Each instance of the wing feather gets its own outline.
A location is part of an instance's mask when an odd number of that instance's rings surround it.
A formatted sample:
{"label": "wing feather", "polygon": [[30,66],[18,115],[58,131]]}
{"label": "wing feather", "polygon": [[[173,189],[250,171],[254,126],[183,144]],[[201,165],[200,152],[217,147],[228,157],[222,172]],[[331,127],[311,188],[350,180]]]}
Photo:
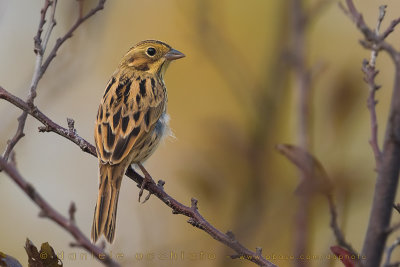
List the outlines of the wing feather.
{"label": "wing feather", "polygon": [[116,73],[110,80],[108,84],[103,98],[99,107],[95,130],[95,140],[98,156],[102,162],[112,164],[118,164],[133,150],[138,149],[139,145],[143,142],[152,130],[162,114],[165,111],[166,93],[163,83],[154,77],[147,76],[130,78],[123,77],[120,73]]}

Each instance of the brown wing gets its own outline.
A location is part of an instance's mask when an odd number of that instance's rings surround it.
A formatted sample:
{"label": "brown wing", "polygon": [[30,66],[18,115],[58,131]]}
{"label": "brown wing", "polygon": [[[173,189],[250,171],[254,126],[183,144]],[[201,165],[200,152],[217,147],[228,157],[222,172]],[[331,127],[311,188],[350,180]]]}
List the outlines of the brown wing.
{"label": "brown wing", "polygon": [[143,142],[160,117],[165,108],[165,99],[163,84],[154,77],[144,77],[124,78],[117,72],[109,82],[99,108],[96,122],[95,133],[95,140],[98,156],[102,162],[112,164],[119,164],[129,153],[133,149]]}

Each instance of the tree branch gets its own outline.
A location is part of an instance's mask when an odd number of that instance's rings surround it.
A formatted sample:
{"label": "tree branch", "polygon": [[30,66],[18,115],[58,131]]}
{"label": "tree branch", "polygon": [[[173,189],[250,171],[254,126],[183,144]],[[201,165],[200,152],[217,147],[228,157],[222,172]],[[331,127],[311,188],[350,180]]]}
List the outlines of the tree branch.
{"label": "tree branch", "polygon": [[[382,153],[379,147],[378,140],[378,126],[375,105],[376,107],[377,101],[375,95],[376,91],[381,87],[375,83],[375,78],[379,72],[376,68],[376,61],[378,54],[378,49],[375,43],[371,52],[370,61],[364,60],[363,62],[362,69],[365,75],[363,80],[368,84],[369,90],[369,96],[367,102],[367,106],[370,112],[371,130],[371,137],[369,141],[370,144],[374,153],[375,161],[377,170],[380,168],[381,162]],[[379,9],[379,13],[375,34],[379,36],[380,27],[386,12],[386,5],[382,5]]]}
{"label": "tree branch", "polygon": [[346,240],[341,230],[337,221],[337,216],[338,218],[336,206],[334,201],[332,195],[328,194],[326,195],[328,202],[331,218],[330,225],[332,229],[338,245],[346,249],[353,255],[359,255],[359,254]]}
{"label": "tree branch", "polygon": [[[311,77],[310,72],[307,66],[306,53],[306,32],[309,18],[304,9],[305,1],[299,0],[292,0],[291,5],[292,31],[291,35],[292,43],[291,47],[293,60],[292,60],[294,75],[294,83],[293,88],[295,92],[296,98],[297,132],[296,131],[297,142],[299,146],[307,150],[310,148],[310,131],[311,119],[310,115],[311,101]],[[311,200],[309,194],[298,195],[298,206],[296,212],[294,224],[295,229],[294,238],[294,245],[295,267],[304,267],[307,265],[305,261],[301,259],[301,256],[307,254],[307,249],[310,229],[309,222],[311,204]],[[299,172],[300,179],[305,179],[304,174]]]}
{"label": "tree branch", "polygon": [[[346,240],[343,233],[340,228],[337,219],[338,216],[336,206],[333,197],[333,185],[321,162],[306,150],[297,146],[286,144],[279,144],[275,148],[297,167],[302,173],[305,180],[301,181],[295,193],[306,194],[311,196],[317,192],[327,198],[331,219],[330,224],[337,242],[341,247],[346,248],[351,255],[357,256],[359,254]],[[307,191],[303,191],[305,187]]]}
{"label": "tree branch", "polygon": [[[235,251],[238,254],[231,257],[234,258],[242,257],[255,263],[261,266],[276,266],[263,257],[255,252],[248,249],[235,239],[231,233],[224,234],[208,222],[200,213],[197,208],[197,201],[192,199],[192,203],[191,207],[185,205],[176,200],[164,191],[163,186],[163,181],[159,181],[158,184],[150,183],[146,184],[145,189],[154,195],[171,208],[174,214],[180,214],[189,217],[188,223],[204,231],[213,238],[229,247]],[[11,103],[17,107],[25,111],[42,123],[45,127],[39,127],[39,131],[44,132],[52,132],[56,133],[78,145],[82,150],[92,155],[97,157],[96,150],[94,146],[81,137],[73,130],[65,128],[57,124],[50,119],[39,110],[36,107],[32,108],[22,100],[8,92],[4,88],[0,87],[0,99],[3,99]],[[125,174],[139,185],[141,185],[144,178],[131,168],[129,168]]]}
{"label": "tree branch", "polygon": [[57,39],[56,43],[51,51],[49,55],[43,64],[40,71],[39,79],[41,78],[54,58],[55,58],[59,49],[64,42],[73,36],[73,34],[78,27],[88,19],[104,8],[104,3],[105,5],[106,0],[99,0],[97,6],[92,9],[84,16],[79,15],[77,20],[65,34],[65,35],[60,38]]}
{"label": "tree branch", "polygon": [[[34,38],[34,51],[36,54],[36,61],[28,96],[26,102],[29,106],[33,107],[34,100],[36,96],[36,92],[38,84],[51,62],[55,57],[59,49],[64,42],[71,37],[74,32],[81,24],[104,8],[105,0],[99,0],[97,6],[90,11],[84,16],[79,15],[77,20],[73,26],[69,29],[65,35],[57,40],[48,57],[43,64],[43,57],[53,29],[56,24],[55,17],[55,13],[57,2],[57,0],[45,0],[44,5],[41,11],[41,16],[36,36]],[[24,135],[24,129],[27,117],[27,113],[25,110],[18,118],[18,127],[16,132],[12,138],[7,142],[7,146],[3,154],[3,158],[7,160],[15,146]],[[50,21],[43,39],[41,37],[46,20],[46,15],[49,9],[51,7]]]}
{"label": "tree branch", "polygon": [[41,217],[45,217],[55,222],[73,236],[79,245],[81,247],[90,252],[98,259],[107,266],[115,267],[120,265],[112,259],[111,259],[109,255],[104,252],[104,250],[92,244],[90,240],[85,237],[85,236],[75,224],[72,219],[68,219],[63,216],[56,210],[37,192],[35,188],[24,179],[13,165],[9,163],[3,158],[0,157],[0,166],[12,179],[29,197],[41,210],[40,215]]}
{"label": "tree branch", "polygon": [[388,234],[386,230],[389,226],[392,213],[392,208],[394,201],[398,184],[400,165],[400,53],[384,40],[394,29],[400,19],[395,20],[381,36],[367,26],[363,18],[354,5],[353,0],[346,0],[347,9],[343,7],[347,15],[351,18],[358,28],[364,35],[364,40],[360,43],[366,48],[377,51],[382,50],[386,51],[394,62],[395,70],[395,79],[393,87],[392,100],[386,127],[386,131],[380,165],[378,169],[378,175],[375,186],[374,197],[367,230],[362,252],[366,259],[364,263],[365,267],[372,267],[379,266],[382,258]]}
{"label": "tree branch", "polygon": [[[28,113],[44,125],[38,128],[40,132],[54,132],[71,141],[78,145],[82,150],[94,156],[97,156],[95,147],[78,135],[74,127],[74,121],[68,118],[68,128],[65,128],[55,123],[38,109],[33,103],[36,96],[36,91],[38,83],[55,57],[62,44],[71,37],[77,28],[84,22],[104,7],[105,0],[99,0],[97,6],[90,11],[83,17],[81,13],[81,2],[79,2],[80,10],[78,18],[66,34],[57,40],[54,46],[45,60],[43,58],[52,30],[56,23],[54,17],[57,0],[46,0],[43,7],[37,33],[34,39],[35,43],[35,51],[37,58],[29,94],[28,99],[24,101],[0,87],[0,98],[9,102],[24,111],[19,119],[19,125],[16,134],[10,141],[5,153],[4,158],[0,158],[0,168],[4,170],[19,186],[42,210],[41,215],[49,218],[58,224],[73,235],[77,242],[74,244],[94,253],[100,259],[100,254],[104,256],[103,262],[110,266],[119,266],[111,258],[103,253],[103,250],[93,245],[74,224],[75,205],[71,205],[69,212],[70,218],[69,220],[62,216],[45,201],[35,190],[30,184],[28,184],[13,166],[7,162],[9,156],[17,142],[24,136],[23,132]],[[243,257],[261,266],[276,266],[261,256],[261,249],[259,248],[254,252],[246,248],[236,240],[231,232],[225,234],[214,227],[199,213],[197,206],[197,200],[193,199],[190,207],[184,205],[177,201],[166,193],[163,189],[163,182],[160,180],[158,184],[146,184],[145,188],[151,193],[155,195],[167,205],[172,208],[174,214],[181,214],[189,217],[188,222],[194,226],[204,231],[215,239],[231,248],[238,254],[231,258]],[[139,184],[141,184],[144,178],[129,167],[126,173],[128,177]],[[50,23],[42,41],[41,37],[46,21],[46,14],[51,6]]]}
{"label": "tree branch", "polygon": [[395,240],[395,242],[387,249],[387,253],[386,260],[384,266],[385,267],[389,267],[400,266],[400,262],[394,263],[396,264],[391,264],[391,257],[393,252],[396,247],[400,246],[400,237]]}

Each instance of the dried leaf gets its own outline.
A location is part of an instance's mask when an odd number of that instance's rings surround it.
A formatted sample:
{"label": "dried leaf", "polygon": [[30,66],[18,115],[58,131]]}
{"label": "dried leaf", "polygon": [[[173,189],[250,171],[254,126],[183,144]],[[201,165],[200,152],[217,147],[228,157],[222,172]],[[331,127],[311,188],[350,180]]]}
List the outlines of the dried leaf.
{"label": "dried leaf", "polygon": [[27,238],[25,246],[25,249],[28,255],[28,259],[29,267],[61,267],[63,266],[62,262],[58,258],[56,254],[53,249],[47,242],[42,244],[41,247],[40,251],[38,251],[35,245],[28,239]]}
{"label": "dried leaf", "polygon": [[312,155],[304,149],[296,146],[285,144],[280,144],[275,147],[279,152],[285,156],[294,164],[300,169],[304,175],[304,180],[300,182],[296,190],[296,193],[304,194],[311,193],[321,193],[329,196],[332,192],[333,186],[325,170],[320,162]]}
{"label": "dried leaf", "polygon": [[339,246],[332,246],[330,249],[343,263],[345,267],[355,267],[356,265],[356,261],[352,259],[353,255],[348,251]]}

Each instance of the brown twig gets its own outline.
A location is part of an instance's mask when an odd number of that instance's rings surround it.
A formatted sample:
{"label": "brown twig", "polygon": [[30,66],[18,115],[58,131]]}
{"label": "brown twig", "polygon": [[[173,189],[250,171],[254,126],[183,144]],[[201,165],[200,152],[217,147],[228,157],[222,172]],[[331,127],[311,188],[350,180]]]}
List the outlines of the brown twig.
{"label": "brown twig", "polygon": [[92,9],[84,16],[79,15],[77,20],[65,34],[65,35],[60,38],[57,39],[55,44],[53,48],[50,52],[47,58],[44,62],[41,68],[41,73],[40,71],[39,79],[41,78],[54,58],[55,58],[59,49],[64,42],[73,36],[73,34],[78,27],[88,19],[104,8],[104,3],[105,5],[106,0],[99,0],[97,5]]}
{"label": "brown twig", "polygon": [[54,122],[40,111],[37,107],[31,107],[25,102],[21,99],[13,95],[0,86],[0,99],[3,99],[11,103],[22,110],[26,112],[41,122],[45,126],[39,127],[39,132],[54,132],[72,141],[80,147],[84,151],[96,156],[96,152],[95,147],[87,142],[76,133],[76,131],[70,131],[69,129],[62,127]]}
{"label": "brown twig", "polygon": [[385,267],[389,267],[400,266],[400,262],[398,262],[391,264],[391,257],[393,252],[396,247],[400,246],[400,237],[395,240],[395,241],[387,250],[386,260],[384,266]]}
{"label": "brown twig", "polygon": [[[174,214],[180,214],[189,217],[188,223],[208,233],[210,236],[234,250],[237,254],[230,257],[234,259],[241,258],[249,260],[260,266],[276,266],[268,261],[256,251],[256,252],[249,250],[236,240],[231,232],[223,233],[210,224],[200,213],[197,206],[197,199],[192,198],[190,207],[179,202],[166,193],[161,186],[153,183],[147,183],[145,187],[150,192],[171,208]],[[141,184],[144,178],[138,174],[130,167],[127,171],[126,175],[139,185]]]}
{"label": "brown twig", "polygon": [[[52,21],[45,36],[45,41],[41,41],[41,35],[45,21],[46,14],[49,6],[53,5],[54,10],[56,1],[47,0],[43,9],[37,36],[35,38],[35,51],[40,58],[40,68],[35,69],[34,80],[34,88],[31,87],[30,96],[33,96],[32,101],[24,101],[8,92],[4,88],[0,87],[0,97],[11,103],[24,111],[22,119],[23,123],[20,132],[23,134],[23,130],[27,115],[28,113],[44,125],[38,128],[40,132],[54,132],[75,143],[84,151],[95,156],[96,156],[96,151],[95,147],[79,136],[74,127],[74,123],[72,119],[68,119],[68,128],[65,128],[55,123],[38,109],[33,104],[33,99],[36,95],[36,90],[38,82],[41,78],[56,55],[60,47],[67,39],[71,38],[75,30],[85,21],[104,7],[105,0],[99,0],[98,5],[90,11],[84,17],[80,14],[76,22],[63,37],[59,38],[43,64],[42,65],[43,56],[46,46],[43,46],[43,42],[47,42],[50,35],[51,31],[55,24],[54,15],[52,11]],[[224,234],[218,230],[205,220],[199,212],[197,206],[197,201],[192,199],[191,207],[186,206],[177,201],[167,194],[163,189],[163,182],[159,180],[158,184],[148,184],[144,187],[155,195],[171,208],[175,214],[181,214],[189,217],[188,222],[194,226],[205,231],[215,239],[223,243],[234,250],[238,255],[261,266],[276,266],[261,256],[261,249],[257,248],[256,252],[251,251],[242,245],[234,238],[232,234]],[[114,262],[106,255],[102,253],[103,250],[91,244],[89,240],[83,235],[73,222],[75,210],[72,204],[69,211],[70,216],[70,220],[63,217],[55,210],[22,178],[14,167],[7,163],[6,159],[1,159],[0,165],[6,172],[30,197],[34,202],[40,206],[42,210],[40,214],[55,221],[74,236],[77,242],[72,245],[83,247],[90,251],[94,251],[96,255],[103,255],[107,263],[114,264]],[[145,179],[130,168],[127,172],[127,176],[139,184]],[[17,142],[24,135],[19,134],[17,140],[12,142],[10,153]]]}
{"label": "brown twig", "polygon": [[[302,181],[296,190],[299,193],[311,195],[315,193],[321,194],[327,198],[330,214],[330,224],[337,242],[341,247],[346,248],[349,253],[355,256],[360,255],[346,240],[341,230],[337,221],[338,216],[336,206],[333,197],[333,186],[331,180],[321,162],[313,155],[306,150],[300,147],[287,144],[279,144],[275,148],[299,169],[306,180]],[[299,190],[306,183],[308,192],[303,192]]]}
{"label": "brown twig", "polygon": [[[373,44],[373,48],[371,52],[370,61],[364,60],[362,65],[362,69],[365,75],[363,80],[368,84],[369,90],[369,96],[367,100],[367,106],[370,112],[371,130],[371,137],[369,141],[373,151],[377,170],[380,168],[382,153],[379,147],[378,140],[378,126],[376,112],[375,108],[377,103],[375,96],[376,92],[380,87],[380,86],[376,84],[375,79],[379,72],[376,68],[376,61],[378,54],[378,49],[376,45],[377,44]],[[379,14],[375,30],[375,34],[378,36],[379,35],[380,27],[386,13],[386,5],[382,5],[379,9]]]}
{"label": "brown twig", "polygon": [[328,202],[331,218],[330,225],[333,231],[335,237],[337,241],[338,245],[346,249],[353,255],[359,255],[359,254],[346,240],[338,224],[337,219],[337,210],[332,195],[326,195]]}
{"label": "brown twig", "polygon": [[394,202],[393,207],[400,215],[400,203],[395,204]]}
{"label": "brown twig", "polygon": [[[308,150],[310,146],[310,115],[311,99],[310,72],[308,69],[306,61],[306,31],[308,18],[304,6],[304,1],[292,0],[291,2],[292,34],[292,48],[291,46],[293,60],[292,60],[294,75],[294,89],[296,96],[297,132],[297,138],[299,146]],[[295,266],[299,267],[306,266],[306,262],[301,259],[301,255],[307,254],[307,248],[309,237],[309,224],[310,202],[310,198],[308,194],[300,194],[298,200],[298,204],[295,217],[294,225],[295,229],[294,238],[294,246]],[[304,174],[300,172],[300,179],[305,179]]]}
{"label": "brown twig", "polygon": [[[29,106],[33,107],[35,97],[38,84],[51,62],[55,57],[60,47],[67,39],[71,38],[76,29],[85,21],[104,8],[105,0],[99,0],[98,5],[82,17],[80,14],[74,25],[68,30],[66,34],[57,40],[48,57],[44,61],[44,54],[53,29],[56,24],[55,17],[55,13],[57,2],[57,0],[45,0],[44,5],[41,11],[41,16],[36,36],[34,38],[34,51],[36,54],[36,61],[28,96],[26,102]],[[24,135],[24,130],[28,112],[24,111],[18,118],[18,127],[16,132],[12,138],[7,142],[7,146],[3,155],[4,160],[8,160],[10,154],[15,146]],[[42,39],[43,28],[46,23],[46,16],[50,6],[51,7],[50,22],[45,33],[43,40]]]}
{"label": "brown twig", "polygon": [[120,265],[116,262],[107,254],[103,250],[91,243],[80,230],[73,221],[68,219],[63,216],[56,210],[37,192],[35,188],[24,179],[13,165],[9,163],[4,159],[0,157],[0,166],[4,172],[8,174],[12,179],[31,199],[41,209],[40,216],[48,218],[56,223],[72,235],[75,239],[79,245],[81,247],[90,252],[103,263],[107,266],[115,267]]}
{"label": "brown twig", "polygon": [[70,207],[68,213],[69,211],[69,217],[71,222],[74,223],[75,223],[75,216],[76,210],[76,206],[74,202],[71,202]]}
{"label": "brown twig", "polygon": [[[36,89],[39,79],[38,79],[40,71],[43,55],[42,51],[43,49],[43,44],[47,46],[48,38],[45,39],[45,41],[42,41],[41,37],[46,20],[46,15],[49,7],[52,6],[52,10],[54,11],[56,6],[57,1],[53,2],[49,0],[44,1],[44,6],[41,11],[41,16],[37,33],[34,39],[34,51],[36,54],[36,61],[28,96],[26,102],[33,106],[34,99],[36,96]],[[4,159],[8,161],[10,154],[15,146],[19,141],[19,140],[25,136],[24,131],[26,121],[28,112],[24,111],[18,118],[18,126],[16,131],[13,137],[7,142],[7,146],[3,154]],[[53,17],[51,22],[46,33],[46,36],[49,36],[53,27],[54,17],[54,12],[52,12]]]}
{"label": "brown twig", "polygon": [[378,169],[378,176],[376,180],[374,196],[368,227],[365,238],[362,253],[367,259],[363,262],[366,267],[372,267],[379,266],[381,262],[388,234],[386,230],[389,226],[391,218],[393,205],[397,189],[400,167],[400,53],[384,40],[394,29],[400,19],[393,21],[385,32],[381,36],[367,26],[361,14],[356,8],[352,0],[346,0],[347,9],[342,7],[358,28],[364,34],[364,40],[360,42],[363,46],[373,51],[378,51],[382,50],[388,53],[394,63],[395,69],[395,80],[393,86],[392,101],[387,122],[385,136],[380,165]]}
{"label": "brown twig", "polygon": [[390,234],[400,229],[400,222],[398,222],[388,228],[386,231],[387,234]]}
{"label": "brown twig", "polygon": [[[188,222],[193,225],[209,234],[213,238],[233,249],[239,256],[251,261],[261,266],[276,266],[256,253],[248,249],[231,236],[231,235],[223,233],[210,224],[199,212],[197,208],[197,204],[194,200],[191,207],[186,206],[176,200],[165,192],[163,188],[163,182],[159,180],[158,184],[148,183],[146,184],[145,189],[158,198],[173,210],[173,214],[181,214],[190,218]],[[84,151],[94,156],[97,156],[95,147],[77,134],[76,131],[72,131],[55,123],[40,111],[36,108],[32,108],[22,100],[6,91],[4,88],[0,87],[0,98],[5,100],[11,103],[17,107],[25,111],[42,123],[45,127],[39,127],[39,131],[46,132],[54,132],[75,143]],[[142,184],[144,178],[133,170],[132,168],[128,168],[126,175],[135,182],[139,185]]]}

